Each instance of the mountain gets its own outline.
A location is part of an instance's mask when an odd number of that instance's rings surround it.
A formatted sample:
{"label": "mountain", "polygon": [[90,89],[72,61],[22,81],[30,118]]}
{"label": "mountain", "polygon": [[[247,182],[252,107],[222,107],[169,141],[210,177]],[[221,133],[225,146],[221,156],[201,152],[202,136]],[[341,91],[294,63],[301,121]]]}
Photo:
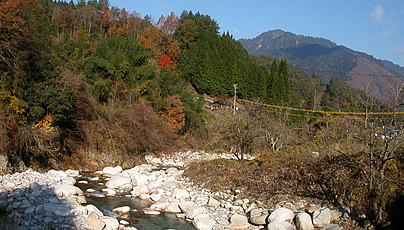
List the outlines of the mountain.
{"label": "mountain", "polygon": [[370,55],[350,49],[323,38],[317,38],[308,36],[298,35],[280,30],[272,30],[261,34],[255,38],[251,39],[240,39],[239,41],[250,54],[261,55],[267,55],[278,59],[284,58],[296,68],[304,69],[308,74],[315,74],[319,76],[324,83],[329,83],[330,79],[335,76],[362,90],[367,90],[374,96],[380,99],[386,100],[391,97],[391,86],[398,85],[398,81],[404,81],[404,79],[396,76],[404,76],[404,68],[389,61],[377,59]]}

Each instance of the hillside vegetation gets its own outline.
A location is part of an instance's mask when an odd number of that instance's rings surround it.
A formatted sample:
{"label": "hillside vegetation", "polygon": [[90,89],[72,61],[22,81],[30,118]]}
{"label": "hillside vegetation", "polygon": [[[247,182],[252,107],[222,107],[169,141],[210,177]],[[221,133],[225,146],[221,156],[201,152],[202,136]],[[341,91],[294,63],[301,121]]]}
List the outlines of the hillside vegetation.
{"label": "hillside vegetation", "polygon": [[377,59],[370,55],[360,52],[358,52],[325,39],[306,36],[298,35],[280,30],[271,30],[263,33],[252,39],[240,39],[239,41],[250,54],[261,55],[268,55],[279,59],[284,58],[296,68],[304,69],[309,75],[316,74],[321,78],[323,82],[328,84],[332,77],[337,77],[342,80],[346,81],[355,87],[362,90],[371,92],[371,95],[383,101],[388,101],[393,95],[391,85],[402,84],[404,78],[396,76],[402,76],[404,68],[389,61]]}
{"label": "hillside vegetation", "polygon": [[[393,223],[395,216],[388,211],[396,209],[403,194],[403,119],[401,114],[349,114],[340,111],[395,112],[402,104],[402,87],[398,87],[394,99],[383,105],[368,93],[353,88],[340,79],[331,77],[326,83],[318,76],[309,76],[303,70],[294,68],[284,59],[277,59],[266,56],[252,56],[228,33],[220,34],[218,23],[207,15],[185,11],[178,17],[174,13],[161,17],[155,22],[148,16],[141,18],[139,14],[110,6],[107,0],[92,0],[66,3],[49,0],[9,0],[0,2],[0,173],[22,170],[27,167],[39,170],[54,168],[75,168],[83,170],[97,169],[109,165],[120,165],[125,168],[138,164],[146,153],[168,154],[188,148],[232,152],[240,161],[208,161],[187,170],[201,173],[189,176],[197,183],[205,184],[213,189],[226,189],[224,183],[245,189],[247,194],[258,195],[251,192],[262,182],[260,193],[265,199],[275,195],[293,193],[300,196],[320,199],[350,207],[354,214],[365,214],[376,224]],[[234,95],[233,84],[237,84],[237,98],[250,101],[238,101],[236,105],[239,109],[235,115],[228,109],[213,109],[204,97],[227,100]],[[215,175],[230,172],[216,181],[201,176],[208,172]],[[243,161],[245,154],[260,156],[253,161]],[[278,187],[272,180],[262,179],[260,175],[282,181]],[[322,44],[335,49],[335,44],[321,39]],[[325,53],[320,47],[311,52]]]}

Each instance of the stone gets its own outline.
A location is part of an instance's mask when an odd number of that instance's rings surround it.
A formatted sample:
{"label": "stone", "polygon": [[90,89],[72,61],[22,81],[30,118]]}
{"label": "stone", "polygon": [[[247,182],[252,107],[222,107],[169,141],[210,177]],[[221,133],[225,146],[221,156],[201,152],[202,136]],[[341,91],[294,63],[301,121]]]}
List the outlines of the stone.
{"label": "stone", "polygon": [[106,183],[106,187],[110,189],[116,189],[127,190],[131,190],[132,188],[131,179],[128,174],[122,173],[118,173],[120,174],[115,174],[111,176],[110,180]]}
{"label": "stone", "polygon": [[214,219],[210,218],[203,218],[201,219],[196,219],[192,221],[193,226],[197,229],[200,230],[209,230],[213,229],[213,228],[216,223],[216,221]]}
{"label": "stone", "polygon": [[164,210],[165,212],[170,213],[181,213],[181,209],[179,207],[179,202],[173,202],[169,204]]}
{"label": "stone", "polygon": [[90,205],[85,206],[85,215],[89,215],[91,212],[95,212],[98,216],[103,216],[103,213],[95,206],[90,204]]}
{"label": "stone", "polygon": [[181,189],[175,189],[172,194],[172,197],[178,200],[182,199],[186,199],[190,198],[189,192],[187,190]]}
{"label": "stone", "polygon": [[155,202],[159,201],[161,198],[161,194],[157,194],[153,193],[155,194],[150,195],[150,199]]}
{"label": "stone", "polygon": [[151,215],[160,215],[160,211],[155,210],[151,209],[145,209],[143,210],[144,214]]}
{"label": "stone", "polygon": [[151,205],[150,208],[150,209],[155,210],[162,210],[166,208],[170,203],[168,202],[158,202],[156,203]]}
{"label": "stone", "polygon": [[119,226],[119,222],[116,218],[108,216],[103,216],[99,218],[100,220],[106,224],[106,229],[111,230],[118,230]]}
{"label": "stone", "polygon": [[107,196],[115,196],[117,192],[115,190],[111,189],[105,189],[104,192],[105,192]]}
{"label": "stone", "polygon": [[113,209],[112,212],[117,213],[121,215],[129,212],[130,211],[130,207],[128,206],[121,206],[123,207],[118,207]]}
{"label": "stone", "polygon": [[68,176],[65,172],[61,171],[53,170],[54,169],[50,170],[49,169],[48,174],[56,178],[66,177]]}
{"label": "stone", "polygon": [[194,206],[196,204],[192,201],[182,201],[184,202],[180,202],[179,205],[180,208],[183,213],[184,211],[184,213],[188,211],[188,209]]}
{"label": "stone", "polygon": [[81,181],[77,181],[77,183],[82,184],[88,184],[88,182],[83,180],[79,180]]}
{"label": "stone", "polygon": [[285,221],[275,220],[271,222],[267,225],[267,226],[266,230],[295,230],[295,227],[289,223]]}
{"label": "stone", "polygon": [[314,227],[312,223],[312,219],[310,215],[307,213],[300,213],[296,215],[296,226],[298,230],[314,230]]}
{"label": "stone", "polygon": [[97,192],[95,191],[97,190],[90,188],[88,188],[86,191],[86,192],[91,193]]}
{"label": "stone", "polygon": [[229,222],[231,223],[228,226],[228,228],[233,229],[245,229],[249,227],[250,225],[246,216],[238,214],[235,214],[231,216]]}
{"label": "stone", "polygon": [[61,216],[66,216],[70,214],[70,208],[65,206],[66,205],[50,203],[46,203],[42,205],[45,212],[51,212],[56,215]]}
{"label": "stone", "polygon": [[85,227],[91,230],[103,230],[105,228],[106,224],[102,221],[96,218],[87,218],[85,223]]}
{"label": "stone", "polygon": [[331,223],[334,222],[334,221],[339,219],[342,215],[342,213],[335,209],[330,209],[331,217],[330,223],[331,221]]}
{"label": "stone", "polygon": [[186,218],[193,220],[195,217],[196,216],[200,214],[203,214],[207,212],[205,208],[200,206],[194,206],[190,208],[186,211],[187,212],[185,214]]}
{"label": "stone", "polygon": [[211,207],[218,207],[220,206],[220,202],[215,199],[216,198],[210,197],[208,202],[208,206]]}
{"label": "stone", "polygon": [[105,167],[102,171],[103,174],[109,176],[111,176],[122,172],[122,168],[121,166],[117,166],[115,167]]}
{"label": "stone", "polygon": [[78,177],[79,176],[79,172],[80,171],[76,170],[69,169],[65,171],[66,174],[71,177]]}
{"label": "stone", "polygon": [[41,188],[41,187],[38,183],[34,182],[30,184],[29,188],[30,188],[32,192],[36,192],[42,189]]}
{"label": "stone", "polygon": [[271,222],[276,220],[283,221],[292,222],[292,221],[294,217],[294,213],[290,209],[284,208],[279,208],[270,214],[268,218],[268,223],[272,223]]}
{"label": "stone", "polygon": [[129,222],[125,220],[121,220],[118,222],[122,225],[129,225]]}
{"label": "stone", "polygon": [[82,195],[83,193],[81,189],[75,186],[68,184],[63,184],[59,185],[56,185],[54,188],[54,192],[57,196],[61,196],[78,195]]}
{"label": "stone", "polygon": [[88,180],[92,181],[99,181],[99,177],[93,177]]}
{"label": "stone", "polygon": [[331,218],[331,214],[330,209],[326,207],[322,207],[314,212],[313,215],[313,226],[319,228],[324,227],[330,224]]}
{"label": "stone", "polygon": [[73,177],[61,177],[60,180],[62,184],[68,184],[73,185],[77,182],[76,181]]}
{"label": "stone", "polygon": [[148,194],[149,192],[148,186],[146,185],[139,185],[137,186],[136,186],[132,192],[133,195],[135,196],[139,196],[141,194]]}
{"label": "stone", "polygon": [[87,204],[86,198],[83,196],[77,196],[75,199],[78,204],[82,205],[83,204]]}
{"label": "stone", "polygon": [[248,213],[249,218],[250,217],[257,216],[261,216],[263,213],[263,209],[261,208],[255,208],[251,209]]}
{"label": "stone", "polygon": [[201,219],[210,218],[208,214],[206,213],[202,213],[204,214],[199,214],[194,217],[194,220]]}
{"label": "stone", "polygon": [[251,224],[258,225],[263,225],[267,224],[267,220],[269,215],[267,214],[263,215],[255,216],[250,217],[249,221]]}
{"label": "stone", "polygon": [[177,168],[170,167],[172,168],[168,168],[166,171],[166,174],[169,175],[177,175],[179,171]]}
{"label": "stone", "polygon": [[100,216],[95,212],[91,212],[88,216],[87,218],[89,219],[91,218],[100,219],[98,218],[102,216]]}
{"label": "stone", "polygon": [[331,224],[333,225],[329,225],[320,229],[321,230],[341,230],[343,229],[336,224]]}

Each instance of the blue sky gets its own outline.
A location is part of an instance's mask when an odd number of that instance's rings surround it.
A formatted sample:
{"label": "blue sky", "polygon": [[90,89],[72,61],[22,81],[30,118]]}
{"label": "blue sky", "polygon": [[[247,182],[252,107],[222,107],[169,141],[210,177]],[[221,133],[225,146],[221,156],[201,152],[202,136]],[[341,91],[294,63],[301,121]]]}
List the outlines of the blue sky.
{"label": "blue sky", "polygon": [[110,5],[125,9],[129,11],[137,11],[143,18],[146,14],[156,20],[162,15],[168,15],[172,10],[179,16],[184,9],[209,15],[218,22],[222,32],[229,31],[236,39],[243,38],[253,38],[266,31],[276,29],[280,29],[301,35],[326,38],[336,43],[358,51],[365,52],[379,59],[385,59],[404,66],[404,0],[276,0],[235,0],[229,1],[221,0],[110,0]]}

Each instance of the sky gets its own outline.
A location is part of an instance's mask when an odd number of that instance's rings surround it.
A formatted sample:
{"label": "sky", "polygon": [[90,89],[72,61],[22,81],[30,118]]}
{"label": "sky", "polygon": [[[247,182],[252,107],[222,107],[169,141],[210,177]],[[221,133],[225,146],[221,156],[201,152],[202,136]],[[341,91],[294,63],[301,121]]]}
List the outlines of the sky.
{"label": "sky", "polygon": [[357,51],[365,52],[377,58],[391,61],[404,67],[404,0],[230,0],[110,0],[110,5],[124,8],[128,11],[136,11],[143,17],[149,14],[155,21],[162,15],[166,16],[173,12],[180,17],[182,10],[192,11],[211,16],[219,24],[221,32],[230,32],[235,39],[246,38],[253,38],[266,31],[279,29],[301,35],[324,38]]}

